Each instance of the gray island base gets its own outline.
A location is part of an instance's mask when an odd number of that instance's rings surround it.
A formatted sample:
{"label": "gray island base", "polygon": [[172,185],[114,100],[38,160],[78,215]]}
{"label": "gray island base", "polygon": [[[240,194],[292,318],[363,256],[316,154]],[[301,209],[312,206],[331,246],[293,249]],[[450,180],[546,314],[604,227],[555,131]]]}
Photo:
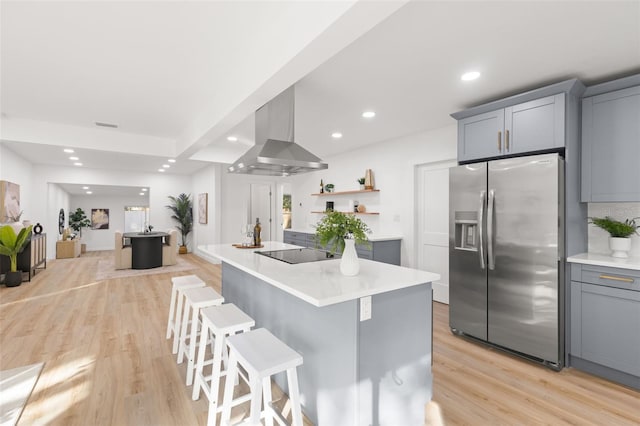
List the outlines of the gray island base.
{"label": "gray island base", "polygon": [[[432,282],[440,278],[437,274],[361,259],[360,275],[347,278],[339,273],[339,259],[291,265],[244,250],[237,250],[228,244],[197,247],[202,253],[222,261],[222,292],[226,302],[234,303],[256,320],[256,328],[265,327],[304,357],[304,362],[298,369],[299,382],[303,412],[314,424],[322,426],[357,425],[424,425],[425,405],[432,397],[431,353],[432,349]],[[360,322],[361,306],[371,299],[371,318]],[[297,247],[283,243],[266,242],[262,251]],[[274,378],[279,386],[287,393],[285,375]]]}

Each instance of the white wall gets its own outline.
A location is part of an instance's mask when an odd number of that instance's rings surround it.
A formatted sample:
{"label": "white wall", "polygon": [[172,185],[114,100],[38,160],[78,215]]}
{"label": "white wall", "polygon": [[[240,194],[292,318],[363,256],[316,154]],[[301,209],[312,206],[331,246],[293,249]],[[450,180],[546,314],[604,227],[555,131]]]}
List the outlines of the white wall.
{"label": "white wall", "polygon": [[[6,180],[20,185],[20,207],[23,212],[21,220],[31,220],[35,226],[36,213],[33,209],[31,202],[33,192],[32,187],[32,164],[27,160],[12,151],[0,142],[0,180]],[[0,217],[0,222],[4,219]]]}
{"label": "white wall", "polygon": [[[640,217],[640,203],[588,203],[588,217],[600,217],[609,216],[617,220],[623,221],[629,219]],[[594,225],[588,225],[588,251],[591,252],[605,254],[611,254],[608,241],[610,234]],[[630,256],[636,256],[640,257],[640,236],[636,235],[632,235]],[[636,224],[640,224],[640,220],[636,220]]]}
{"label": "white wall", "polygon": [[[147,197],[132,197],[80,195],[72,195],[70,201],[70,208],[69,213],[73,212],[78,208],[82,208],[90,221],[91,219],[91,209],[109,209],[109,229],[92,230],[90,227],[82,229],[82,243],[86,245],[87,251],[106,250],[114,250],[114,235],[115,231],[123,232],[124,228],[124,206],[148,206]],[[151,223],[156,231],[163,231],[163,228],[158,228]]]}
{"label": "white wall", "polygon": [[[415,267],[415,187],[415,165],[436,162],[456,158],[457,131],[456,124],[443,128],[386,141],[332,157],[322,159],[329,164],[328,170],[300,175],[292,177],[292,228],[314,232],[311,227],[321,219],[321,215],[309,212],[325,210],[325,201],[335,201],[335,210],[346,210],[349,200],[356,199],[362,204],[366,205],[367,211],[378,211],[380,216],[358,216],[378,235],[397,235],[402,237],[402,265]],[[325,184],[334,183],[336,192],[359,189],[356,179],[364,176],[367,168],[373,169],[376,189],[380,189],[379,193],[314,197],[309,194],[319,192],[319,185],[321,178]]]}
{"label": "white wall", "polygon": [[[191,192],[193,200],[194,210],[194,216],[193,243],[192,250],[197,253],[197,246],[202,245],[219,243],[221,235],[221,220],[220,195],[220,183],[221,165],[214,164],[199,171],[192,176],[192,187]],[[202,193],[208,193],[208,219],[207,224],[203,224],[199,223],[198,205],[198,196]]]}
{"label": "white wall", "polygon": [[70,195],[58,185],[54,183],[46,183],[46,190],[39,193],[47,195],[36,199],[40,202],[40,207],[36,209],[36,215],[32,221],[40,223],[43,227],[43,232],[47,234],[47,258],[51,259],[56,257],[56,241],[62,238],[59,233],[58,220],[60,209],[64,209],[65,220],[63,228],[68,227],[68,222],[70,203]]}

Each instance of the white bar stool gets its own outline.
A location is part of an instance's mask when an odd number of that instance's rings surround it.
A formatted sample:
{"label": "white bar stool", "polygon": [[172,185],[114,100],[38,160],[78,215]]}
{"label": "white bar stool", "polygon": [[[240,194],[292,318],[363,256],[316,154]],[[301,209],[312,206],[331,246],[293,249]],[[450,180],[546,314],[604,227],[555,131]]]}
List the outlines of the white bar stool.
{"label": "white bar stool", "polygon": [[[215,426],[217,413],[222,410],[218,403],[220,377],[226,375],[228,371],[223,371],[222,366],[223,362],[228,365],[228,358],[226,342],[226,337],[242,332],[248,332],[255,324],[254,320],[232,303],[201,309],[202,328],[200,336],[192,397],[193,401],[199,399],[201,387],[209,401],[208,426]],[[207,360],[205,354],[210,331],[213,335],[214,343],[211,359]],[[212,365],[212,376],[205,376],[203,368],[207,365]],[[233,401],[232,406],[246,401],[249,398],[242,398]],[[236,377],[228,376],[227,380],[235,381]]]}
{"label": "white bar stool", "polygon": [[171,279],[173,284],[170,305],[169,316],[167,326],[166,338],[169,339],[173,333],[174,338],[173,345],[173,353],[176,354],[178,349],[179,333],[181,326],[181,318],[183,302],[183,298],[182,291],[189,288],[205,287],[205,282],[195,275],[186,275],[188,276],[172,277]]}
{"label": "white bar stool", "polygon": [[[182,364],[185,354],[187,357],[187,373],[186,384],[190,386],[193,382],[194,363],[197,340],[197,336],[199,332],[199,316],[201,309],[212,306],[221,305],[224,301],[223,297],[210,287],[193,288],[183,290],[183,293],[185,302],[181,326],[177,363]],[[191,311],[191,321],[188,320],[190,311]],[[189,322],[191,326],[188,331]]]}
{"label": "white bar stool", "polygon": [[[251,397],[250,416],[247,423],[254,425],[260,424],[260,418],[264,417],[266,426],[272,426],[274,417],[280,425],[287,425],[286,420],[282,414],[273,408],[271,392],[271,375],[286,371],[287,375],[293,426],[302,426],[302,419],[296,367],[304,362],[302,356],[289,347],[264,328],[255,330],[228,337],[227,342],[230,350],[229,355],[229,366],[225,386],[221,422],[224,426],[230,423],[233,396],[234,382],[230,377],[235,377],[238,372],[238,367],[242,366],[248,374]],[[261,411],[261,393],[264,398],[264,412]]]}

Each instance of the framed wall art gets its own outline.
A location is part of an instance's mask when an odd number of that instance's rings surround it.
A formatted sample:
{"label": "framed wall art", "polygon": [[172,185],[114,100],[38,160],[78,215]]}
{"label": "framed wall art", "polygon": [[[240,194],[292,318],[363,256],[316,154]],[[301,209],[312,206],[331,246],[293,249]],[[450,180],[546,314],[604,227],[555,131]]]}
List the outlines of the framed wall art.
{"label": "framed wall art", "polygon": [[208,193],[202,193],[198,195],[198,220],[200,224],[208,224]]}
{"label": "framed wall art", "polygon": [[91,209],[91,229],[98,230],[109,229],[109,209]]}
{"label": "framed wall art", "polygon": [[20,207],[20,188],[18,184],[11,182],[2,180],[0,183],[0,223],[4,223],[13,221],[19,217],[21,212]]}

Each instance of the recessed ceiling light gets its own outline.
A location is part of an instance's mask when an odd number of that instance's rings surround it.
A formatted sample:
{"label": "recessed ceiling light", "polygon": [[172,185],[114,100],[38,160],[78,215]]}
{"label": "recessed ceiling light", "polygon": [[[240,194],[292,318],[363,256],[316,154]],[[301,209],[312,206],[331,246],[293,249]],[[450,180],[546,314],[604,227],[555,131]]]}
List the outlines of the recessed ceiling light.
{"label": "recessed ceiling light", "polygon": [[339,139],[343,137],[342,133],[338,132],[333,132],[331,136],[336,139]]}
{"label": "recessed ceiling light", "polygon": [[72,149],[64,149],[64,152],[67,153],[74,153],[74,150]]}
{"label": "recessed ceiling light", "polygon": [[138,194],[142,196],[146,194],[144,192],[140,192],[140,193]]}
{"label": "recessed ceiling light", "polygon": [[362,117],[365,118],[371,118],[375,117],[376,113],[373,111],[366,111],[362,113]]}
{"label": "recessed ceiling light", "polygon": [[95,122],[95,125],[100,127],[117,128],[118,128],[118,126],[117,124],[102,122]]}
{"label": "recessed ceiling light", "polygon": [[177,162],[176,161],[175,159],[168,159],[168,162],[173,163]]}
{"label": "recessed ceiling light", "polygon": [[235,142],[238,141],[238,138],[234,136],[229,136],[228,135],[227,140],[231,142]]}
{"label": "recessed ceiling light", "polygon": [[72,156],[68,158],[71,159],[69,160],[76,161],[80,159],[78,158],[80,157]]}
{"label": "recessed ceiling light", "polygon": [[474,71],[464,73],[461,77],[461,80],[466,81],[471,81],[476,79],[479,78],[480,74],[480,72]]}
{"label": "recessed ceiling light", "polygon": [[147,191],[147,188],[141,188],[141,191]]}
{"label": "recessed ceiling light", "polygon": [[92,191],[86,191],[86,194],[90,194],[88,195],[92,194]]}
{"label": "recessed ceiling light", "polygon": [[90,188],[87,186],[83,186],[82,188],[83,190],[87,190]]}
{"label": "recessed ceiling light", "polygon": [[165,168],[169,168],[172,167],[168,164],[165,164],[161,167]]}
{"label": "recessed ceiling light", "polygon": [[157,170],[160,172],[165,172],[165,169],[161,169],[163,168]]}
{"label": "recessed ceiling light", "polygon": [[75,162],[74,165],[77,166],[81,166],[84,164],[80,162]]}

